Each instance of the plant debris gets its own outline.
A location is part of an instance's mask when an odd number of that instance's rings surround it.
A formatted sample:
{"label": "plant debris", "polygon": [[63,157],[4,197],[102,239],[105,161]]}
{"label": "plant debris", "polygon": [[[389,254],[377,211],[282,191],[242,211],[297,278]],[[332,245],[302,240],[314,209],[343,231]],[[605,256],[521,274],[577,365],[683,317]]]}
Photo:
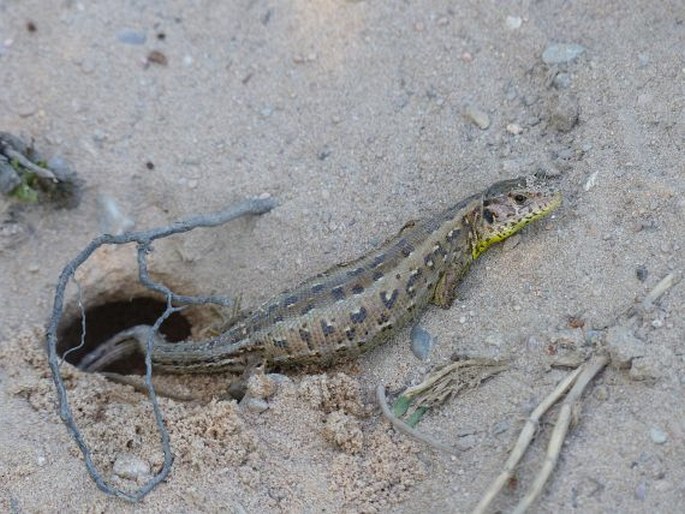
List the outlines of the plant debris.
{"label": "plant debris", "polygon": [[33,203],[50,204],[57,208],[76,208],[80,201],[83,182],[69,166],[61,159],[53,159],[54,163],[47,160],[33,147],[33,142],[26,144],[20,138],[5,132],[0,132],[0,193],[15,199],[23,203]]}

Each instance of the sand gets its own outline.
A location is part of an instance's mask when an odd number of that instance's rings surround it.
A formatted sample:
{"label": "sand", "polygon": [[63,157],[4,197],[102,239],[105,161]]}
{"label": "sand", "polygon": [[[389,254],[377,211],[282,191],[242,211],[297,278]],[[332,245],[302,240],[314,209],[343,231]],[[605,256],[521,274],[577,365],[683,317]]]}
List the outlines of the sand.
{"label": "sand", "polygon": [[[685,227],[685,60],[685,13],[680,2],[445,2],[299,1],[50,3],[0,1],[0,129],[33,141],[45,155],[66,158],[86,184],[80,205],[70,211],[0,199],[0,298],[0,512],[469,512],[500,470],[528,414],[569,370],[554,366],[561,357],[583,357],[609,344],[614,362],[591,383],[551,480],[533,510],[540,512],[677,512],[685,503],[685,281],[675,285],[637,323],[625,324],[619,316],[667,275],[682,276]],[[535,173],[544,175],[564,193],[564,205],[555,215],[528,228],[512,243],[492,249],[471,269],[451,310],[428,309],[420,324],[438,339],[427,361],[419,361],[410,350],[408,328],[387,344],[354,362],[275,378],[265,399],[250,409],[224,397],[228,376],[159,377],[168,387],[203,396],[203,402],[161,400],[176,460],[169,479],[137,505],[103,495],[88,476],[81,456],[56,412],[56,397],[44,354],[44,335],[59,271],[105,225],[101,197],[114,201],[137,230],[158,226],[195,213],[211,212],[250,196],[271,193],[280,206],[263,216],[158,242],[151,261],[156,277],[184,293],[240,295],[249,307],[336,263],[356,257],[396,232],[407,221],[440,209],[500,179]],[[73,408],[105,478],[131,491],[163,460],[150,409],[139,391],[63,366]],[[393,396],[454,354],[507,360],[508,370],[428,413],[419,429],[447,444],[468,446],[457,456],[444,455],[398,433],[378,414],[373,389],[382,382]],[[136,287],[132,250],[120,248],[100,254],[80,278],[87,308],[146,294]],[[536,442],[494,507],[509,512],[527,489],[541,463],[554,419],[542,423]],[[194,335],[202,334],[211,312],[189,313]],[[67,322],[77,316],[72,289]]]}

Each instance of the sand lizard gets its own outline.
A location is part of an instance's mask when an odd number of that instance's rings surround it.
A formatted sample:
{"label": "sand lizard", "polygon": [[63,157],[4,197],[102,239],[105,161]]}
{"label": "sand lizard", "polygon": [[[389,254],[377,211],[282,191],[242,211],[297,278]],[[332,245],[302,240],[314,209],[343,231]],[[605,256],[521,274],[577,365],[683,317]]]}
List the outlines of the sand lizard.
{"label": "sand lizard", "polygon": [[[473,261],[493,244],[505,239],[533,221],[547,215],[561,204],[561,194],[528,187],[525,177],[496,183],[483,192],[473,195],[426,219],[407,223],[398,234],[357,260],[335,266],[276,296],[216,337],[205,341],[173,343],[158,340],[152,349],[153,369],[175,373],[243,372],[254,364],[263,363],[267,369],[310,364],[329,365],[339,360],[358,355],[389,339],[420,315],[430,303],[449,309],[455,298],[456,286]],[[104,368],[116,352],[105,350],[90,355],[84,368],[92,371]]]}

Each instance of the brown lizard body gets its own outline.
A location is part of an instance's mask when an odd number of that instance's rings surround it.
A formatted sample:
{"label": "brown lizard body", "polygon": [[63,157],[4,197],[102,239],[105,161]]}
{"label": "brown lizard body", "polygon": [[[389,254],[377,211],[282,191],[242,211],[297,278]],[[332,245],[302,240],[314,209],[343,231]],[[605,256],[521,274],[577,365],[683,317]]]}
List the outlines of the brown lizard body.
{"label": "brown lizard body", "polygon": [[[527,187],[525,179],[520,178],[496,183],[482,193],[471,196],[433,216],[420,221],[407,223],[398,234],[359,259],[335,266],[276,296],[218,336],[202,342],[187,341],[179,343],[155,342],[152,351],[153,369],[176,373],[241,372],[255,363],[264,363],[267,368],[295,366],[305,364],[329,365],[339,360],[360,354],[387,340],[421,314],[430,303],[448,309],[454,301],[456,286],[473,261],[492,244],[504,240],[532,221],[548,214],[561,203],[559,192],[545,192]],[[103,368],[97,360],[86,367],[91,370]]]}

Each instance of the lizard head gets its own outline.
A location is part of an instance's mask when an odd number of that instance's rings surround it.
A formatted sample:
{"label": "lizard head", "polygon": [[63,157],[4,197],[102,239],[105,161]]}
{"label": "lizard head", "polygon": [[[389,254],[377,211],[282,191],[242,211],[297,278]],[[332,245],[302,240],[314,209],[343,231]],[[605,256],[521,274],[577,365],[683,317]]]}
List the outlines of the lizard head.
{"label": "lizard head", "polygon": [[471,228],[471,252],[474,259],[494,244],[504,240],[517,232],[530,223],[549,214],[561,204],[562,198],[560,191],[547,191],[528,186],[524,176],[516,179],[508,180],[496,183],[483,193],[476,207],[466,215],[466,220]]}

